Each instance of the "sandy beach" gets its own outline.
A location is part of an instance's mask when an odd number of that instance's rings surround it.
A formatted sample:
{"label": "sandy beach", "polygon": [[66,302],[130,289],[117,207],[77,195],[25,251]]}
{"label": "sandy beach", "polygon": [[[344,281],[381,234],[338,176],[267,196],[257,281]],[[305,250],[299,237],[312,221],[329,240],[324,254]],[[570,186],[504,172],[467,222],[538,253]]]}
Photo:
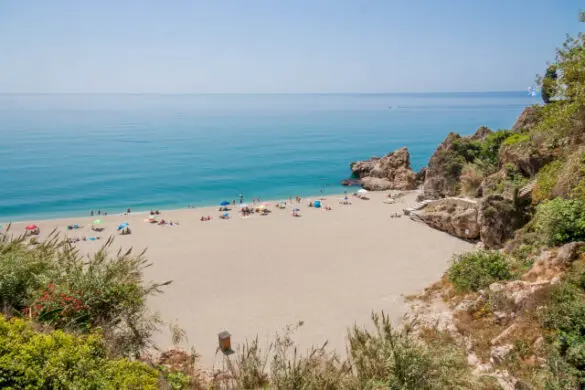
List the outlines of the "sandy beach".
{"label": "sandy beach", "polygon": [[[40,228],[42,238],[55,228],[69,237],[96,236],[89,228],[94,219],[103,219],[101,240],[77,242],[77,247],[84,253],[96,251],[111,234],[116,235],[114,247],[147,249],[147,255],[154,265],[146,271],[146,279],[160,281],[173,280],[163,294],[152,298],[149,304],[165,321],[176,323],[186,331],[189,343],[200,353],[203,366],[210,367],[222,361],[216,354],[218,333],[226,329],[231,333],[233,346],[258,335],[261,340],[266,340],[289,324],[304,320],[304,325],[296,332],[295,337],[302,349],[328,340],[331,348],[345,354],[345,336],[347,328],[355,323],[367,324],[372,310],[383,310],[398,319],[406,307],[402,296],[417,292],[438,279],[447,267],[452,254],[470,250],[472,245],[404,217],[390,218],[391,214],[415,203],[416,192],[408,193],[394,204],[383,204],[387,192],[368,193],[370,200],[351,199],[353,205],[340,205],[337,200],[344,195],[330,195],[322,202],[331,206],[333,210],[309,208],[305,199],[299,206],[302,216],[297,218],[291,216],[291,207],[282,210],[271,207],[272,213],[266,216],[254,215],[244,219],[232,210],[230,220],[220,220],[218,207],[164,211],[160,218],[180,222],[179,226],[162,226],[146,223],[147,214],[115,215],[40,221],[34,221]],[[166,328],[154,338],[161,347],[170,347],[171,339]],[[123,222],[129,222],[132,234],[123,236],[116,234],[116,227]],[[12,233],[23,232],[29,221],[12,224]],[[67,230],[67,225],[84,225],[79,230]],[[200,216],[212,216],[211,222],[200,222]]]}

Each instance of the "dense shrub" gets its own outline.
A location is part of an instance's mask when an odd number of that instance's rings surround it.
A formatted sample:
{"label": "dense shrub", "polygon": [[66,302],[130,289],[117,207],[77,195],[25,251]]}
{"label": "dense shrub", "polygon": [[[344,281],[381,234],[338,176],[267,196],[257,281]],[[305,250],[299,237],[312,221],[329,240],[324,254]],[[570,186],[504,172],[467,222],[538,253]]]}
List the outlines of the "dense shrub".
{"label": "dense shrub", "polygon": [[499,130],[488,135],[485,140],[481,144],[481,153],[479,159],[484,161],[490,164],[495,167],[498,163],[498,157],[500,148],[502,144],[512,133],[511,131],[507,130]]}
{"label": "dense shrub", "polygon": [[536,177],[536,185],[534,189],[532,197],[534,202],[538,203],[544,200],[552,198],[553,194],[553,189],[557,181],[557,176],[563,165],[562,162],[557,160],[550,163],[541,169],[538,173]]}
{"label": "dense shrub", "polygon": [[568,200],[560,198],[555,198],[538,205],[535,217],[532,222],[532,227],[537,234],[539,234],[542,240],[545,244],[554,246],[568,242],[581,240],[585,239],[585,202],[578,200]]}
{"label": "dense shrub", "polygon": [[508,258],[504,255],[496,251],[479,250],[477,251],[454,256],[453,261],[447,273],[450,282],[460,291],[476,291],[487,286],[496,281],[510,279],[512,275],[510,264]]}
{"label": "dense shrub", "polygon": [[513,133],[513,134],[509,136],[503,141],[503,145],[505,145],[509,146],[529,142],[531,139],[530,135],[526,134],[517,133]]}
{"label": "dense shrub", "polygon": [[409,332],[409,327],[398,330],[393,328],[388,317],[382,312],[381,316],[373,313],[372,317],[376,330],[372,332],[355,327],[350,331],[348,336],[350,356],[353,370],[357,378],[358,389],[435,389],[478,388],[470,376],[465,356],[462,350],[456,349],[453,345],[440,340],[430,341],[426,344],[416,341]]}
{"label": "dense shrub", "polygon": [[110,256],[108,252],[112,244],[111,239],[95,254],[84,259],[73,247],[54,236],[31,247],[21,238],[14,239],[4,236],[0,240],[0,302],[5,315],[19,314],[60,329],[86,332],[99,327],[110,348],[126,356],[137,356],[149,342],[149,338],[157,323],[156,318],[149,314],[146,307],[146,300],[149,295],[159,292],[162,284],[144,283],[142,274],[144,268],[149,265],[142,253],[134,255],[131,250]]}
{"label": "dense shrub", "polygon": [[100,335],[94,334],[83,336],[75,336],[58,330],[48,333],[35,332],[27,322],[20,319],[7,320],[0,315],[0,387],[16,389],[48,389],[52,388],[65,389],[157,389],[158,375],[155,370],[142,363],[121,359],[107,359],[106,348]]}
{"label": "dense shrub", "polygon": [[[552,332],[553,337],[551,338],[553,350],[549,359],[549,370],[551,375],[547,380],[556,385],[548,388],[581,388],[585,383],[585,286],[585,272],[582,264],[575,264],[561,284],[552,291],[550,303],[545,307],[543,318],[543,327]],[[581,386],[571,386],[577,382]]]}

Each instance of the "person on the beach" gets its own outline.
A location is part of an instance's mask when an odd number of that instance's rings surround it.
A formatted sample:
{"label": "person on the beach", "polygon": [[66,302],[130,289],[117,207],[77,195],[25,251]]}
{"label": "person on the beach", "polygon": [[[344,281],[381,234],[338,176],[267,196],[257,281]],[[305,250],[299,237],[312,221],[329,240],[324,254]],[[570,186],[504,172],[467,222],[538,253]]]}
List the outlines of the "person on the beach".
{"label": "person on the beach", "polygon": [[99,215],[101,215],[101,210],[98,210],[97,213]]}
{"label": "person on the beach", "polygon": [[90,212],[90,216],[94,216],[94,212],[92,209]]}
{"label": "person on the beach", "polygon": [[106,212],[104,212],[104,216],[107,216],[109,214]]}
{"label": "person on the beach", "polygon": [[131,213],[131,209],[129,207],[127,210],[128,215],[129,214]]}
{"label": "person on the beach", "polygon": [[232,206],[234,206],[235,208],[236,204],[236,200],[234,199],[232,202]]}

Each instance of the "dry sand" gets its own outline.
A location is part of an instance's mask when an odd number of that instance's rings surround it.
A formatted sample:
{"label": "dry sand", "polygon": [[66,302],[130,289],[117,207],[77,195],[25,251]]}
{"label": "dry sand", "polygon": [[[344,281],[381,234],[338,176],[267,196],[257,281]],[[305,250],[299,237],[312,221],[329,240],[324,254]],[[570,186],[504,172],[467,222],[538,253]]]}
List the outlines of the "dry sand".
{"label": "dry sand", "polygon": [[[38,222],[43,237],[55,228],[70,236],[95,235],[87,229],[95,218],[104,219],[102,241],[81,241],[77,244],[82,252],[94,251],[124,220],[130,223],[132,235],[116,237],[114,247],[148,248],[147,255],[154,265],[146,270],[146,279],[158,281],[172,280],[164,294],[151,299],[149,304],[166,321],[178,323],[187,333],[188,340],[202,356],[202,365],[210,367],[221,360],[216,354],[218,332],[227,330],[231,333],[233,346],[258,335],[261,340],[266,340],[289,324],[304,320],[304,325],[294,335],[302,349],[328,341],[330,347],[344,355],[346,329],[355,323],[368,324],[371,310],[384,310],[398,320],[406,307],[402,296],[414,293],[440,278],[453,254],[470,250],[472,245],[404,217],[390,218],[391,214],[415,203],[416,193],[408,193],[395,204],[390,205],[382,203],[387,193],[369,193],[371,200],[352,199],[352,206],[342,206],[337,203],[340,196],[329,196],[323,203],[332,205],[332,211],[307,207],[306,200],[301,204],[302,218],[292,218],[291,209],[281,210],[272,208],[272,214],[267,216],[255,215],[244,220],[233,211],[231,220],[219,220],[217,208],[188,209],[162,212],[165,219],[181,222],[179,227],[159,226],[145,223],[146,214],[116,215],[42,221]],[[161,347],[168,347],[172,341],[167,330],[154,338]],[[78,231],[67,231],[66,226],[75,223],[86,225]],[[12,232],[24,231],[25,223],[15,223]],[[199,222],[201,215],[212,215],[212,222]]]}

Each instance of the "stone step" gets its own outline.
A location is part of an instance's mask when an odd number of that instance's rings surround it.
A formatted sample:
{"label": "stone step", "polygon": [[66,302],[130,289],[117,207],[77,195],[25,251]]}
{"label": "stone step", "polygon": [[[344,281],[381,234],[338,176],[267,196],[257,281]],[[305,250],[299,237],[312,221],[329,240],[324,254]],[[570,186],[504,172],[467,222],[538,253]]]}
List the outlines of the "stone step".
{"label": "stone step", "polygon": [[536,183],[536,179],[534,179],[519,190],[518,195],[519,197],[523,197],[527,195],[532,192],[535,187]]}

